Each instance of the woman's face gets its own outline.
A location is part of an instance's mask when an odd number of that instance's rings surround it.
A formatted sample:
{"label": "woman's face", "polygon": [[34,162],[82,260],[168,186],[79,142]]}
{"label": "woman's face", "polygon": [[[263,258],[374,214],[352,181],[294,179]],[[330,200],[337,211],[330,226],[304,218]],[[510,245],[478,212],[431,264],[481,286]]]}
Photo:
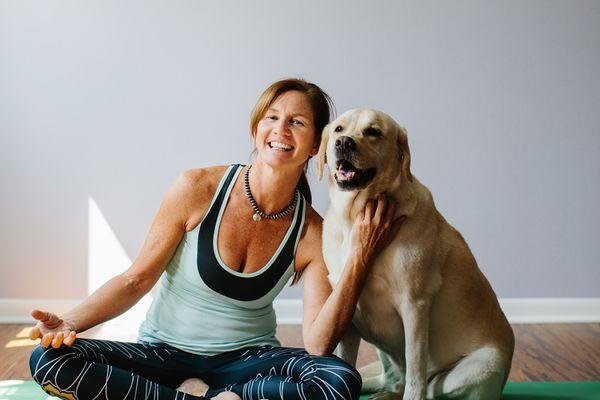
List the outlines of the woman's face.
{"label": "woman's face", "polygon": [[287,91],[276,98],[258,124],[255,137],[255,143],[260,160],[272,166],[303,166],[309,156],[315,156],[318,152],[319,143],[315,143],[315,135],[312,108],[306,95],[298,91]]}

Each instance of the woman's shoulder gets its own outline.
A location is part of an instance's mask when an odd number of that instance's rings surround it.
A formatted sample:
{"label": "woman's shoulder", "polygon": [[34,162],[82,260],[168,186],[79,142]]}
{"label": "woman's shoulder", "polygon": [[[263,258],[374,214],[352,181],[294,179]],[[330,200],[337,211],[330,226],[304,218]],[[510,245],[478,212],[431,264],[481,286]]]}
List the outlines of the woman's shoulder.
{"label": "woman's shoulder", "polygon": [[182,192],[186,192],[189,194],[196,194],[200,196],[207,195],[215,190],[228,167],[228,165],[222,165],[218,166],[213,166],[189,169],[180,173],[175,182],[175,185],[179,187]]}
{"label": "woman's shoulder", "polygon": [[189,169],[184,171],[179,175],[178,180],[181,180],[181,183],[187,186],[194,186],[211,184],[215,180],[219,181],[229,166],[227,165],[221,165],[217,166],[212,166],[197,168]]}
{"label": "woman's shoulder", "polygon": [[202,218],[217,188],[222,177],[229,166],[226,165],[188,169],[180,173],[173,184],[169,192],[173,197],[177,199],[178,207],[182,208],[188,216],[186,226],[195,226]]}

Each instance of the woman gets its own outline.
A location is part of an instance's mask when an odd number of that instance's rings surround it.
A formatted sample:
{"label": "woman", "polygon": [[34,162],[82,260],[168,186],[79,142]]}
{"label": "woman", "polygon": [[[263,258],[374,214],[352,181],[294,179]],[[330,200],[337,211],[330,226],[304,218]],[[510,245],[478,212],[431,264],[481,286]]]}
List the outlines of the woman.
{"label": "woman", "polygon": [[[252,113],[251,128],[257,159],[251,166],[232,165],[190,170],[181,175],[166,194],[138,258],[128,270],[110,280],[77,307],[61,317],[37,309],[31,313],[38,321],[31,334],[32,339],[43,339],[30,358],[31,375],[47,392],[68,399],[182,398],[251,399],[357,399],[362,381],[356,370],[331,353],[350,321],[371,261],[388,242],[400,225],[399,219],[392,223],[395,207],[382,197],[369,203],[354,224],[351,244],[356,250],[334,291],[329,284],[321,250],[321,218],[310,206],[310,193],[304,172],[309,159],[318,153],[322,128],[329,122],[331,99],[315,85],[296,78],[273,83],[259,98]],[[275,336],[275,316],[272,305],[273,299],[293,274],[295,283],[303,275],[303,336],[306,349],[282,349]],[[124,343],[76,338],[76,334],[117,316],[132,306],[158,282],[158,290],[140,330],[138,343]]]}

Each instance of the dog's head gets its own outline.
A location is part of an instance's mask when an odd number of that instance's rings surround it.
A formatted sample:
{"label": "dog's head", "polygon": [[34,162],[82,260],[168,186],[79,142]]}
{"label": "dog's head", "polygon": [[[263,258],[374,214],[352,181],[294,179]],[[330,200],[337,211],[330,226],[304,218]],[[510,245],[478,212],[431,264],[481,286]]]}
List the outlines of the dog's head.
{"label": "dog's head", "polygon": [[319,178],[322,178],[325,165],[329,166],[329,173],[339,190],[346,191],[359,191],[367,187],[384,188],[389,188],[392,182],[406,180],[412,183],[412,176],[410,170],[410,153],[408,145],[406,130],[395,122],[391,117],[380,111],[369,109],[354,109],[346,112],[325,127],[323,131],[318,157]]}

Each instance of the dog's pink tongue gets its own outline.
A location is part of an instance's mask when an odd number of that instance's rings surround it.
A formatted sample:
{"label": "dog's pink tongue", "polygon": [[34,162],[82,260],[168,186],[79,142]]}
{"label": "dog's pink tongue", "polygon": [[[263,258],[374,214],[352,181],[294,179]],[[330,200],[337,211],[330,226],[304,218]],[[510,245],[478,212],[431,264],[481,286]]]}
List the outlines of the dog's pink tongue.
{"label": "dog's pink tongue", "polygon": [[351,180],[354,176],[355,175],[355,171],[346,171],[342,169],[338,169],[340,170],[337,170],[337,175],[338,181],[347,181]]}

